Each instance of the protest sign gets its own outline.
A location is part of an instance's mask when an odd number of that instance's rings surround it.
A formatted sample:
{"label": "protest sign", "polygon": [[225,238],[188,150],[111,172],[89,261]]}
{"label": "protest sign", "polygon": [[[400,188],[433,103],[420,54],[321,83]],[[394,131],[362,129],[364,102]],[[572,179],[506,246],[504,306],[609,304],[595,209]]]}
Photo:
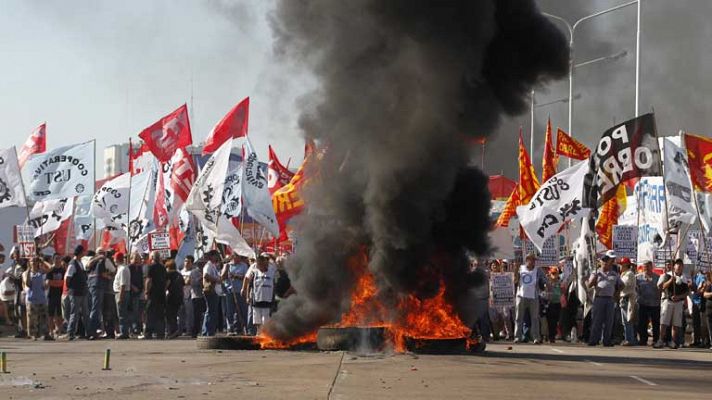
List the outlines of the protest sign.
{"label": "protest sign", "polygon": [[638,228],[634,226],[627,226],[615,225],[613,228],[613,249],[617,257],[626,257],[634,260],[637,256],[637,238]]}
{"label": "protest sign", "polygon": [[514,288],[514,276],[512,272],[504,272],[500,273],[491,273],[490,275],[491,307],[514,307],[514,302],[515,291]]}
{"label": "protest sign", "polygon": [[150,252],[156,251],[160,252],[162,258],[169,258],[171,254],[170,241],[170,236],[168,232],[152,232],[148,234],[148,246]]}

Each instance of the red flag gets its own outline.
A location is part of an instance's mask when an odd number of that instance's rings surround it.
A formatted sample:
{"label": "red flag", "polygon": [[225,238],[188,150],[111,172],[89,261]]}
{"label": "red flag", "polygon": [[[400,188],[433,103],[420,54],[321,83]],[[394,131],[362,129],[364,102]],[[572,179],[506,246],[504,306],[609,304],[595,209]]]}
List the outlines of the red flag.
{"label": "red flag", "polygon": [[[175,194],[176,200],[180,198],[181,205],[187,198],[193,185],[195,174],[195,169],[191,155],[184,149],[179,149],[174,156],[170,180],[170,184]],[[178,208],[179,204],[174,203],[174,207]]]}
{"label": "red flag", "polygon": [[619,185],[616,192],[616,196],[606,201],[600,211],[600,213],[595,228],[598,235],[598,239],[606,248],[611,249],[613,248],[613,226],[617,224],[619,216],[626,208],[627,193],[624,185]]}
{"label": "red flag", "polygon": [[556,154],[579,160],[585,160],[589,158],[591,153],[590,149],[573,138],[561,129],[557,129],[557,143]]}
{"label": "red flag", "polygon": [[712,139],[685,133],[684,138],[688,156],[688,163],[690,171],[690,175],[693,187],[697,191],[708,192],[712,192]]}
{"label": "red flag", "polygon": [[34,130],[23,145],[18,153],[18,159],[20,168],[22,168],[29,156],[33,154],[42,153],[46,151],[46,123],[43,123]]}
{"label": "red flag", "polygon": [[162,172],[159,172],[154,205],[153,214],[153,218],[157,229],[161,229],[168,225],[168,220],[169,218],[167,210],[167,199],[165,186],[164,175]]}
{"label": "red flag", "polygon": [[204,155],[216,151],[228,138],[246,137],[248,132],[249,112],[249,97],[246,97],[226,114],[215,126],[210,133],[205,143],[203,150]]}
{"label": "red flag", "polygon": [[157,159],[161,162],[165,162],[169,161],[177,149],[184,148],[192,143],[192,136],[189,122],[187,106],[184,104],[176,110],[145,129],[139,135]]}
{"label": "red flag", "polygon": [[270,144],[269,148],[268,177],[268,186],[271,195],[277,190],[290,182],[294,174],[282,165]]}
{"label": "red flag", "polygon": [[546,131],[544,153],[542,163],[542,183],[545,182],[556,174],[557,167],[558,161],[558,157],[554,151],[552,129],[550,118],[547,123],[547,127]]}

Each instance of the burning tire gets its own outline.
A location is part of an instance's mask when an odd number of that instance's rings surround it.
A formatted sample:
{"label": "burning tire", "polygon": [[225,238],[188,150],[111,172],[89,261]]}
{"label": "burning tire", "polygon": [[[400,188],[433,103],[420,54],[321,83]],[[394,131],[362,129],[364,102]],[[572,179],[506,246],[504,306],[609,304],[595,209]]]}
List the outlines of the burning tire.
{"label": "burning tire", "polygon": [[326,351],[354,351],[358,350],[373,351],[378,351],[382,350],[385,344],[385,327],[348,327],[344,328],[336,327],[321,327],[317,334],[317,346],[319,350]]}
{"label": "burning tire", "polygon": [[230,336],[228,337],[200,337],[196,339],[197,348],[203,350],[260,350],[261,346],[254,336]]}

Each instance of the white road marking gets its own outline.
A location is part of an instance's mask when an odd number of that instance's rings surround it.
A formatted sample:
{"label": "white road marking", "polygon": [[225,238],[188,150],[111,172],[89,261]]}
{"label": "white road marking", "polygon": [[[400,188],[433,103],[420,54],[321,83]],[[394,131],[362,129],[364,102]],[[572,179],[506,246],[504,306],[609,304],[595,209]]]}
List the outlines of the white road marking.
{"label": "white road marking", "polygon": [[552,351],[559,353],[564,353],[564,351],[560,350],[561,349],[551,348]]}
{"label": "white road marking", "polygon": [[657,384],[648,380],[641,378],[640,377],[631,375],[629,377],[642,383],[646,384],[650,386],[657,386]]}
{"label": "white road marking", "polygon": [[589,360],[585,359],[587,360],[583,360],[585,361],[596,366],[602,366],[603,364]]}

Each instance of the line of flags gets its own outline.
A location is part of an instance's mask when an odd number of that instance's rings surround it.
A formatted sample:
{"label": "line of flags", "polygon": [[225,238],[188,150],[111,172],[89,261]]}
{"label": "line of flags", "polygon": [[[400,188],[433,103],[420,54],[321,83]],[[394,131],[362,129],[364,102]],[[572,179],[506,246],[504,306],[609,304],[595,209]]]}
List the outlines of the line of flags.
{"label": "line of flags", "polygon": [[[170,232],[172,247],[186,254],[198,248],[205,250],[220,242],[245,255],[253,255],[254,251],[242,236],[241,231],[245,217],[263,227],[261,242],[287,240],[287,221],[303,209],[303,202],[294,202],[304,182],[304,164],[295,174],[282,164],[270,145],[268,163],[261,162],[248,137],[249,98],[245,98],[232,108],[212,129],[203,148],[203,155],[210,156],[200,171],[188,149],[193,143],[187,105],[183,105],[138,133],[142,143],[136,146],[129,138],[129,171],[125,173],[97,183],[95,177],[95,141],[60,147],[46,151],[46,122],[35,129],[19,151],[14,148],[0,149],[0,208],[12,206],[24,207],[31,205],[27,222],[34,229],[36,237],[61,230],[72,231],[76,240],[101,240],[102,246],[114,246],[125,251],[148,251],[148,234],[155,231]],[[305,161],[310,158],[315,146],[308,142],[305,148]],[[292,201],[288,210],[275,206],[284,203],[284,196]],[[63,232],[63,238],[70,232]]]}

